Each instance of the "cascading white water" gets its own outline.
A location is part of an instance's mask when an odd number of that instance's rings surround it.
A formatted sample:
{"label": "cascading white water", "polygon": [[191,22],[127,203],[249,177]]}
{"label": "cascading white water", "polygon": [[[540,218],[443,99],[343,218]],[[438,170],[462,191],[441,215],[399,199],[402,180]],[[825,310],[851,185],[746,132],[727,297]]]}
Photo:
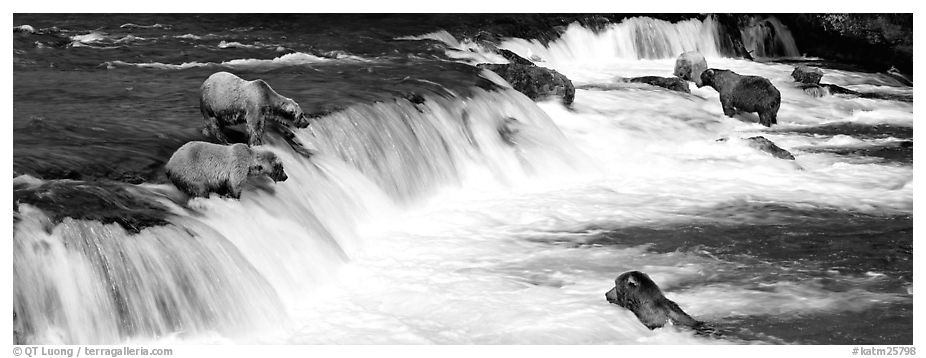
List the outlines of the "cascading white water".
{"label": "cascading white water", "polygon": [[[342,160],[356,167],[393,197],[402,202],[407,202],[437,188],[458,184],[483,171],[492,181],[507,182],[517,181],[534,172],[555,172],[554,168],[578,165],[577,153],[553,125],[548,116],[522,94],[511,89],[493,92],[473,88],[474,92],[469,99],[432,97],[418,106],[406,101],[356,105],[320,120],[299,137],[324,153],[337,156]],[[517,143],[506,143],[503,136],[506,131],[517,132]]]}
{"label": "cascading white water", "polygon": [[210,228],[190,218],[177,218],[173,225],[149,228],[132,235],[117,224],[103,224],[96,221],[65,219],[53,227],[41,211],[28,205],[20,205],[20,218],[14,233],[14,294],[15,330],[24,335],[22,343],[61,344],[97,344],[118,342],[128,337],[158,337],[207,331],[214,331],[233,337],[252,328],[267,329],[286,319],[276,293],[236,248]]}
{"label": "cascading white water", "polygon": [[[496,186],[542,172],[577,167],[582,161],[544,112],[522,94],[510,89],[491,93],[477,88],[469,99],[430,97],[418,107],[404,100],[388,103],[361,104],[321,119],[297,136],[320,153],[308,160],[292,152],[277,138],[271,136],[272,149],[282,160],[290,179],[271,186],[257,181],[250,184],[240,200],[213,197],[191,199],[188,210],[175,206],[164,197],[157,199],[173,209],[169,225],[152,227],[131,234],[117,224],[68,219],[53,225],[43,211],[26,204],[21,205],[15,235],[15,285],[17,333],[24,334],[23,342],[58,343],[113,343],[129,338],[154,338],[181,333],[189,337],[211,332],[234,338],[239,330],[261,331],[287,328],[289,317],[350,259],[364,252],[363,234],[396,212],[395,204],[418,200],[438,188],[476,182]],[[143,186],[136,188],[154,197],[176,190],[169,186]]]}
{"label": "cascading white water", "polygon": [[[252,183],[239,201],[214,197],[191,200],[188,209],[172,206],[171,225],[129,233],[117,225],[69,219],[52,226],[47,215],[22,204],[14,234],[14,291],[17,328],[38,343],[109,343],[137,339],[161,339],[173,334],[194,342],[213,332],[238,342],[315,344],[320,343],[717,343],[673,327],[649,331],[629,311],[607,304],[602,296],[619,272],[636,269],[648,272],[671,298],[700,320],[761,316],[789,317],[863,311],[883,303],[904,302],[909,294],[868,290],[885,282],[884,274],[857,275],[833,269],[820,279],[795,278],[795,270],[756,258],[733,262],[695,251],[656,252],[646,243],[585,244],[601,232],[637,225],[649,227],[691,222],[774,223],[785,214],[743,209],[767,204],[868,214],[912,214],[913,166],[852,155],[836,155],[814,149],[884,145],[900,139],[800,133],[801,129],[834,123],[912,127],[912,103],[841,97],[811,98],[791,83],[790,66],[721,58],[715,46],[709,64],[766,77],[782,91],[782,105],[776,130],[768,131],[748,115],[724,118],[714,89],[691,87],[692,95],[614,81],[615,76],[670,75],[677,51],[695,49],[709,53],[711,19],[674,24],[640,17],[599,32],[573,26],[548,46],[512,38],[501,45],[528,57],[527,48],[578,84],[603,84],[608,90],[579,88],[572,109],[553,102],[536,103],[510,89],[426,97],[421,105],[400,100],[356,105],[319,119],[295,135],[318,153],[309,160],[293,153],[281,140],[271,137],[266,147],[279,155],[291,179],[276,184]],[[913,92],[870,74],[830,70],[827,81],[858,90]],[[749,147],[741,138],[761,134],[796,154],[797,161],[782,161]],[[174,191],[169,185],[140,185],[139,189],[158,193]],[[842,282],[851,289],[830,291],[821,282]],[[620,57],[613,51],[615,41],[624,44]],[[689,36],[695,30],[708,32],[703,37]],[[588,40],[599,46],[579,46]]]}
{"label": "cascading white water", "polygon": [[698,51],[707,56],[715,57],[720,56],[720,45],[716,22],[710,17],[704,20],[691,19],[675,23],[644,17],[628,18],[619,23],[609,25],[599,32],[594,32],[576,23],[570,24],[560,38],[545,46],[536,40],[510,39],[504,41],[501,47],[508,48],[525,57],[528,52],[552,63],[571,62],[598,62],[616,59],[631,60],[673,58],[686,51]]}
{"label": "cascading white water", "polygon": [[[506,38],[499,47],[511,50],[525,58],[530,58],[540,66],[557,67],[566,63],[592,64],[620,60],[631,61],[675,58],[683,52],[696,51],[710,58],[722,57],[736,50],[729,48],[729,40],[723,35],[731,32],[737,36],[735,40],[744,44],[745,49],[757,57],[796,57],[800,55],[791,32],[776,17],[752,18],[748,26],[741,29],[728,29],[724,32],[714,16],[708,16],[702,20],[694,19],[673,22],[645,17],[634,17],[610,24],[598,31],[584,27],[577,22],[569,25],[558,39],[546,44],[538,40],[529,40],[517,38]],[[429,39],[443,42],[453,49],[446,54],[451,58],[462,59],[475,63],[492,62],[506,62],[495,53],[466,39],[458,40],[445,30],[418,36],[407,36],[396,39],[411,40]]]}

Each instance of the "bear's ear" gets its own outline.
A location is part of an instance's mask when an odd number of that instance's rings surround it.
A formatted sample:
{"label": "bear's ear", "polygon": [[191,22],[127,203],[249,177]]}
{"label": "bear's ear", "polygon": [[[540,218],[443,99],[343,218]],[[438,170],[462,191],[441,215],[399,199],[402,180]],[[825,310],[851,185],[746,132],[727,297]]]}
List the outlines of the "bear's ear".
{"label": "bear's ear", "polygon": [[708,69],[703,72],[709,76],[714,76],[714,70],[712,69]]}
{"label": "bear's ear", "polygon": [[634,277],[636,276],[630,275],[627,280],[627,285],[630,287],[635,287],[639,286],[639,281]]}

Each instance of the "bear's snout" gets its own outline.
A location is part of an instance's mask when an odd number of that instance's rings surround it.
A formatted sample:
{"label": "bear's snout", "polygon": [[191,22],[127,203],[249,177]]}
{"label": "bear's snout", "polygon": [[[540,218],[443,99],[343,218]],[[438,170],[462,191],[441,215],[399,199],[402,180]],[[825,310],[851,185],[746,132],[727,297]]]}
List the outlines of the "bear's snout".
{"label": "bear's snout", "polygon": [[610,290],[606,292],[605,296],[607,301],[610,303],[616,304],[618,300],[617,294],[616,289],[617,291],[617,287],[615,287]]}

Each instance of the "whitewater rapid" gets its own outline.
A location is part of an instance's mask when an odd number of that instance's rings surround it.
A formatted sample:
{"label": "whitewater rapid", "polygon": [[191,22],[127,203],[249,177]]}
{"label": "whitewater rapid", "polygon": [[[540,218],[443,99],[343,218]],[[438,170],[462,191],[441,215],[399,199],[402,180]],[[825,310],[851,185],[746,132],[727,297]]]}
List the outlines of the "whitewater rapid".
{"label": "whitewater rapid", "polygon": [[[707,320],[747,314],[794,316],[824,312],[861,311],[883,302],[903,302],[907,296],[861,289],[827,290],[816,282],[781,274],[784,269],[766,261],[747,265],[692,251],[657,252],[644,245],[584,245],[595,235],[624,227],[706,222],[773,223],[780,219],[775,213],[739,209],[767,205],[876,214],[913,214],[913,165],[828,152],[817,149],[889,145],[902,139],[806,133],[805,129],[830,123],[912,127],[912,103],[840,96],[813,98],[803,93],[790,79],[791,65],[722,58],[715,42],[713,20],[655,24],[662,30],[641,37],[633,34],[653,24],[651,19],[631,19],[596,33],[575,24],[550,44],[508,38],[499,45],[567,75],[578,88],[573,109],[552,101],[535,103],[509,88],[491,92],[476,88],[470,96],[428,96],[420,106],[404,100],[355,105],[324,117],[296,135],[318,154],[309,160],[295,154],[278,140],[267,146],[281,157],[290,179],[268,188],[250,188],[239,201],[217,197],[192,199],[186,209],[163,200],[175,216],[170,227],[142,229],[139,242],[115,224],[66,221],[47,232],[42,218],[16,225],[18,269],[53,288],[42,292],[19,292],[20,297],[55,297],[65,313],[40,322],[40,341],[52,343],[99,343],[119,340],[204,343],[341,344],[409,343],[476,344],[730,343],[671,327],[648,331],[630,312],[608,304],[603,296],[620,272],[644,270],[692,316]],[[138,331],[122,336],[107,300],[110,289],[94,278],[94,264],[66,250],[65,242],[98,236],[125,242],[123,251],[139,253],[124,264],[140,272],[136,282],[148,282],[145,277],[172,276],[171,261],[194,268],[202,258],[216,271],[156,282],[160,287],[134,287],[127,278],[120,289],[136,295],[187,294],[190,279],[205,288],[194,295],[201,308],[178,304],[180,318],[147,321],[144,315],[159,317],[157,302],[131,309]],[[676,54],[690,50],[703,51],[710,66],[768,78],[783,93],[778,125],[770,129],[758,125],[753,114],[723,117],[716,90],[691,86],[691,95],[619,80],[642,75],[671,76]],[[885,76],[829,69],[823,81],[860,91],[913,93]],[[432,38],[466,50],[460,61],[505,62],[489,50],[443,32],[408,39]],[[795,161],[781,160],[749,147],[741,138],[762,135],[795,154]],[[280,66],[327,62],[311,55],[293,54],[270,60],[233,62],[240,66]],[[835,272],[831,279],[861,286],[883,279],[876,275],[860,276]],[[165,263],[150,264],[143,252],[160,252]],[[53,309],[20,302],[36,316]],[[142,184],[142,188],[158,192],[174,190],[168,185]],[[222,249],[202,250],[191,236]],[[760,291],[748,283],[753,276],[765,278]],[[178,70],[188,65],[160,65],[157,69]],[[49,243],[50,250],[36,249],[32,241]],[[502,136],[501,127],[516,134],[510,141]],[[42,217],[25,206],[24,217]],[[86,247],[110,247],[104,241]],[[184,244],[164,242],[165,236]]]}

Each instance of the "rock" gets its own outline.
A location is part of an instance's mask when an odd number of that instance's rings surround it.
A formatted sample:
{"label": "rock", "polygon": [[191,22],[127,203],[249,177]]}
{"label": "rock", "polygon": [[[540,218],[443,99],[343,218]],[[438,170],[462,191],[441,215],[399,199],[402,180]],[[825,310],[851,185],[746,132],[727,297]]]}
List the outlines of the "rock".
{"label": "rock", "polygon": [[512,117],[505,117],[499,124],[497,130],[501,138],[506,144],[514,146],[516,143],[515,138],[519,131],[519,126],[520,122],[516,119]]}
{"label": "rock", "polygon": [[[794,156],[789,152],[779,147],[775,144],[762,136],[758,136],[754,137],[746,138],[743,139],[749,147],[766,152],[779,159],[795,160]],[[719,142],[724,142],[728,140],[728,138],[722,138],[717,140]]]}
{"label": "rock", "polygon": [[746,49],[742,41],[738,39],[733,39],[733,47],[736,54],[740,57],[747,60],[753,61],[755,59],[752,55],[752,51]]}
{"label": "rock", "polygon": [[505,49],[498,49],[498,53],[502,56],[512,64],[534,66],[534,63],[524,58],[509,50]]}
{"label": "rock", "polygon": [[789,152],[779,147],[771,141],[762,136],[758,136],[745,139],[750,147],[766,152],[779,159],[794,160],[794,156]]}
{"label": "rock", "polygon": [[840,86],[832,84],[820,84],[820,86],[826,88],[830,94],[843,94],[856,95],[860,95],[860,93]]}
{"label": "rock", "polygon": [[823,72],[819,68],[802,65],[795,68],[791,74],[792,78],[797,82],[808,84],[819,84],[820,80],[823,76]]}
{"label": "rock", "polygon": [[633,83],[643,83],[664,88],[675,91],[686,93],[690,93],[689,85],[686,81],[678,77],[642,76],[644,77],[637,77],[628,79],[628,82]]}
{"label": "rock", "polygon": [[98,221],[105,224],[116,223],[131,233],[137,233],[146,227],[169,225],[168,220],[172,215],[169,209],[158,201],[158,196],[149,190],[131,185],[106,181],[86,181],[58,180],[38,181],[25,178],[21,180],[14,180],[13,197],[13,212],[18,212],[20,204],[28,204],[39,208],[49,216],[54,224],[60,223],[64,218]]}
{"label": "rock", "polygon": [[673,74],[687,81],[694,81],[700,88],[701,84],[701,73],[707,69],[708,67],[704,56],[697,52],[692,51],[681,54],[676,61]]}
{"label": "rock", "polygon": [[865,72],[880,72],[895,65],[901,74],[913,75],[913,13],[900,13],[796,13],[775,15],[791,32],[795,41],[807,56],[824,58],[838,62],[861,66]]}
{"label": "rock", "polygon": [[572,104],[575,94],[575,88],[571,81],[565,76],[554,70],[532,65],[506,64],[480,64],[476,67],[489,70],[494,72],[507,81],[516,90],[524,94],[533,100],[540,100],[552,96],[561,97],[562,103],[568,106]]}
{"label": "rock", "polygon": [[860,93],[834,84],[802,84],[800,87],[805,93],[813,97],[821,97],[834,94],[843,94],[867,97]]}
{"label": "rock", "polygon": [[[402,98],[403,98],[414,104],[421,104],[425,102],[425,98],[423,96],[416,92],[408,92],[404,94]],[[312,114],[308,115],[306,116],[311,116]]]}
{"label": "rock", "polygon": [[904,85],[909,86],[913,86],[912,77],[905,74],[901,72],[895,67],[891,66],[889,70],[885,72],[888,74],[888,75],[902,83]]}

